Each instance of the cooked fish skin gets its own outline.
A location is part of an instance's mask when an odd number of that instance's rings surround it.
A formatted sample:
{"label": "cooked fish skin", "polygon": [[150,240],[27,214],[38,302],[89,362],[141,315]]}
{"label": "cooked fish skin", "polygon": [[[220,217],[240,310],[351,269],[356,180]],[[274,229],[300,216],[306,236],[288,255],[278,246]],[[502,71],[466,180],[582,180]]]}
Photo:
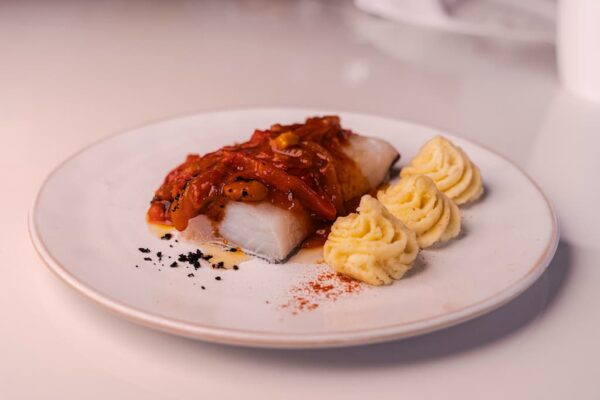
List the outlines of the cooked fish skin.
{"label": "cooked fish skin", "polygon": [[[286,260],[311,232],[311,223],[308,215],[283,209],[266,202],[259,203],[229,202],[225,208],[223,218],[218,226],[219,236],[213,234],[210,220],[206,216],[201,215],[190,220],[188,227],[183,233],[183,237],[193,241],[208,241],[241,248],[246,253],[260,257],[270,262],[279,263]],[[387,176],[390,169],[400,156],[394,147],[386,141],[376,138],[355,135],[350,137],[349,142],[343,150],[359,167],[363,176],[367,180],[368,187],[360,188],[356,195],[361,195],[378,186]]]}

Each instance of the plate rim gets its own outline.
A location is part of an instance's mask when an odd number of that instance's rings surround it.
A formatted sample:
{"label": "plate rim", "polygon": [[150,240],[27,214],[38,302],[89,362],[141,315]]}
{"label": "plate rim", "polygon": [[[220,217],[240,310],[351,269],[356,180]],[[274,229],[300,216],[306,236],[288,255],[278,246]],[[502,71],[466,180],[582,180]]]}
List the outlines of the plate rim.
{"label": "plate rim", "polygon": [[[521,168],[502,155],[475,141],[461,137],[435,127],[397,118],[348,110],[333,110],[325,108],[299,107],[246,107],[242,108],[227,108],[182,114],[149,121],[100,138],[81,148],[56,165],[44,179],[38,190],[28,216],[28,230],[34,248],[45,265],[62,280],[82,295],[118,315],[138,324],[180,336],[217,343],[249,347],[276,348],[320,348],[353,346],[391,341],[425,334],[459,324],[478,317],[501,307],[521,294],[541,276],[551,262],[559,243],[559,233],[557,216],[553,205],[538,184]],[[72,160],[89,149],[119,136],[147,127],[170,121],[220,113],[267,112],[277,113],[283,111],[297,111],[303,113],[327,114],[332,113],[361,118],[374,118],[436,131],[452,138],[458,138],[494,155],[515,168],[539,193],[544,201],[551,220],[551,235],[542,254],[529,270],[515,283],[486,298],[457,310],[411,322],[349,331],[333,331],[325,333],[313,333],[309,332],[297,334],[244,330],[217,327],[184,321],[146,311],[124,303],[98,291],[82,282],[72,274],[54,258],[41,237],[36,224],[36,212],[41,195],[52,177]]]}

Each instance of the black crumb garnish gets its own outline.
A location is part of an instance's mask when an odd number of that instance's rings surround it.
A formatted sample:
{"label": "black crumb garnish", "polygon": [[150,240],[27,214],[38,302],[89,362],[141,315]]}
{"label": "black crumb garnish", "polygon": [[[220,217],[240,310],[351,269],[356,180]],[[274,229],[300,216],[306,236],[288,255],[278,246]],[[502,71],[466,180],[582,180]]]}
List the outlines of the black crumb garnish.
{"label": "black crumb garnish", "polygon": [[196,276],[192,273],[191,273],[186,276],[188,277],[192,277]]}
{"label": "black crumb garnish", "polygon": [[239,270],[239,266],[237,265],[233,265],[233,269],[235,270]]}
{"label": "black crumb garnish", "polygon": [[179,242],[176,238],[175,241],[177,244]]}
{"label": "black crumb garnish", "polygon": [[149,253],[152,251],[148,248],[138,248],[139,251],[143,253]]}
{"label": "black crumb garnish", "polygon": [[201,258],[207,261],[211,260],[214,257],[211,255],[205,255]]}
{"label": "black crumb garnish", "polygon": [[136,268],[139,268],[139,265],[135,265]]}
{"label": "black crumb garnish", "polygon": [[174,263],[170,264],[171,269],[172,268],[176,268],[178,267],[178,263],[176,262],[172,262]]}
{"label": "black crumb garnish", "polygon": [[156,253],[157,256],[159,261],[161,261],[163,256],[162,252],[160,251]]}
{"label": "black crumb garnish", "polygon": [[172,234],[171,233],[167,233],[160,238],[163,240],[170,240],[172,238]]}
{"label": "black crumb garnish", "polygon": [[204,290],[207,288],[205,286],[201,286],[201,289]]}
{"label": "black crumb garnish", "polygon": [[171,244],[168,246],[171,248],[173,248],[173,245]]}
{"label": "black crumb garnish", "polygon": [[219,281],[223,279],[219,276],[217,276],[216,275],[215,280],[218,280]]}
{"label": "black crumb garnish", "polygon": [[229,248],[228,251],[231,252],[236,252],[239,250],[236,248]]}
{"label": "black crumb garnish", "polygon": [[152,261],[152,258],[150,257],[145,257],[144,260],[147,261]]}
{"label": "black crumb garnish", "polygon": [[216,265],[216,268],[221,269],[225,268],[224,267],[224,262],[220,261],[222,262],[218,262]]}
{"label": "black crumb garnish", "polygon": [[202,252],[202,251],[198,249],[194,252],[189,252],[186,254],[180,254],[178,258],[178,261],[188,263],[194,267],[195,269],[199,269],[201,267],[200,260],[202,259],[206,259],[206,257]]}

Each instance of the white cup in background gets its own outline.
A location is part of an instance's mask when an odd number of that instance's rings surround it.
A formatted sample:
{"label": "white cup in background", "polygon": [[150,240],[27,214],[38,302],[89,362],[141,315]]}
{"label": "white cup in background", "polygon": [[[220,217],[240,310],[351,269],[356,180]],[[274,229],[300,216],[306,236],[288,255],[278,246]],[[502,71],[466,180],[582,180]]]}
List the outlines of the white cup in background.
{"label": "white cup in background", "polygon": [[600,0],[559,0],[558,15],[558,25],[557,46],[558,64],[562,82],[568,90],[586,99],[600,103]]}

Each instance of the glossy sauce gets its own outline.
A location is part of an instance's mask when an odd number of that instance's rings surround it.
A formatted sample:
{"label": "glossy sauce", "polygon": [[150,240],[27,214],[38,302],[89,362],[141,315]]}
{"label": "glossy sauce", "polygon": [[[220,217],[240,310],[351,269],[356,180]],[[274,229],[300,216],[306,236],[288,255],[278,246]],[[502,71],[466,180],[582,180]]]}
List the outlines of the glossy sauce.
{"label": "glossy sauce", "polygon": [[308,247],[323,243],[326,238],[327,227],[339,215],[344,215],[353,210],[353,200],[358,192],[365,193],[369,188],[357,165],[342,150],[353,133],[341,127],[338,116],[329,116],[320,118],[308,118],[305,123],[284,126],[277,124],[266,130],[256,130],[249,141],[232,146],[227,146],[203,156],[189,154],[185,162],[170,172],[153,198],[147,216],[149,223],[172,226],[181,231],[185,229],[190,219],[200,214],[205,214],[215,223],[221,220],[227,203],[231,201],[258,202],[267,201],[278,207],[310,216],[315,233],[304,244]]}

